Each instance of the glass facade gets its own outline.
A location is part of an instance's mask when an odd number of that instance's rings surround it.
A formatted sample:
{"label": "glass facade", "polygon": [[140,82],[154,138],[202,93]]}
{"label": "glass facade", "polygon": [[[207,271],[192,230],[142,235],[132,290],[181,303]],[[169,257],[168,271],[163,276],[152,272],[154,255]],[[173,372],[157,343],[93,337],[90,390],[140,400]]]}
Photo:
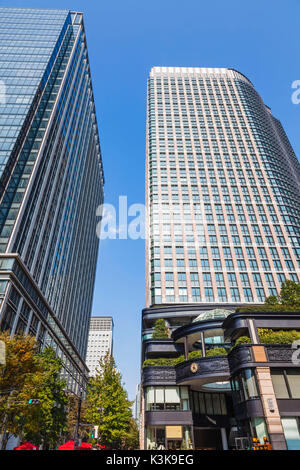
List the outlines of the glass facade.
{"label": "glass facade", "polygon": [[146,306],[175,303],[262,303],[267,296],[279,294],[282,281],[289,279],[299,281],[300,265],[299,229],[300,169],[298,161],[278,120],[272,116],[270,109],[265,105],[249,80],[237,71],[228,69],[153,67],[148,83],[146,167],[146,201],[148,208],[148,237],[146,249]]}
{"label": "glass facade", "polygon": [[[13,332],[31,332],[56,348],[60,356],[65,358],[70,388],[76,388],[79,376],[86,372],[85,359],[99,240],[96,235],[96,209],[103,201],[104,178],[88,56],[82,14],[65,10],[41,10],[0,8],[0,26],[0,83],[4,84],[5,98],[0,104],[0,248],[2,286],[1,290],[0,329]],[[29,301],[24,295],[28,291],[36,294]]]}

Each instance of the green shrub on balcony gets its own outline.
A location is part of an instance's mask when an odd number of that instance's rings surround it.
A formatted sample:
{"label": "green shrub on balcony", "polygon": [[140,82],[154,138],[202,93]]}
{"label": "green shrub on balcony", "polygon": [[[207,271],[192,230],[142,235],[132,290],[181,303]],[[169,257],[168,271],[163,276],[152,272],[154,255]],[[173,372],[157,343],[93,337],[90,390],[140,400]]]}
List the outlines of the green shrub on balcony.
{"label": "green shrub on balcony", "polygon": [[215,347],[206,351],[206,355],[207,357],[222,356],[227,355],[227,352],[225,348],[223,347]]}
{"label": "green shrub on balcony", "polygon": [[[185,357],[186,356],[182,355],[176,358],[161,358],[149,359],[145,360],[142,367],[144,368],[150,366],[175,366],[185,361]],[[221,356],[227,355],[226,349],[222,347],[215,347],[215,348],[208,350],[206,354],[208,357]],[[202,350],[196,350],[188,353],[188,360],[202,359]]]}
{"label": "green shrub on balcony", "polygon": [[299,306],[295,306],[280,304],[263,304],[265,305],[249,306],[237,307],[235,311],[237,313],[269,313],[278,312],[283,313],[296,312],[300,313],[300,308]]}
{"label": "green shrub on balcony", "polygon": [[235,345],[236,346],[246,344],[251,344],[251,339],[249,337],[245,336],[242,336],[236,340]]}
{"label": "green shrub on balcony", "polygon": [[296,282],[289,280],[284,281],[282,284],[280,293],[279,297],[273,296],[266,298],[264,305],[256,306],[245,306],[236,308],[236,313],[251,313],[274,312],[300,312],[300,284]]}
{"label": "green shrub on balcony", "polygon": [[174,366],[180,363],[185,361],[185,357],[183,355],[176,358],[161,358],[149,359],[145,360],[143,364],[143,368],[150,366]]}
{"label": "green shrub on balcony", "polygon": [[196,359],[201,358],[202,358],[202,351],[200,350],[196,350],[191,352],[188,354],[188,360]]}
{"label": "green shrub on balcony", "polygon": [[251,344],[251,341],[249,337],[245,336],[242,336],[240,337],[236,340],[234,344],[230,349],[231,352],[235,347],[240,345]]}
{"label": "green shrub on balcony", "polygon": [[[291,344],[295,341],[300,339],[300,331],[294,330],[277,330],[267,329],[258,328],[258,332],[260,344]],[[250,338],[246,336],[242,336],[237,339],[235,343],[232,347],[231,350],[238,345],[251,344]]]}
{"label": "green shrub on balcony", "polygon": [[291,344],[295,341],[300,339],[300,332],[295,330],[280,330],[264,329],[260,328],[258,329],[259,339],[261,344]]}
{"label": "green shrub on balcony", "polygon": [[162,339],[169,338],[169,331],[164,319],[158,319],[155,321],[154,328],[154,329],[152,337],[154,339]]}

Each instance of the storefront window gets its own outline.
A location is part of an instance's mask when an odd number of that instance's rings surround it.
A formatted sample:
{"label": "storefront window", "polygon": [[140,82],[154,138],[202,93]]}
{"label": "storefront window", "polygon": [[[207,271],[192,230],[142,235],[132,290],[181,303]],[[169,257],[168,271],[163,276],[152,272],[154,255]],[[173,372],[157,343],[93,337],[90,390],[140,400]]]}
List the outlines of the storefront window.
{"label": "storefront window", "polygon": [[259,417],[251,420],[253,432],[254,436],[258,438],[261,444],[265,443],[264,442],[264,437],[268,437],[267,429],[266,424],[264,418]]}
{"label": "storefront window", "polygon": [[299,427],[299,423],[297,418],[282,418],[282,424],[286,441],[288,450],[300,450],[300,440]]}
{"label": "storefront window", "polygon": [[155,426],[147,427],[146,432],[146,448],[149,450],[163,450],[167,449],[178,450],[192,449],[193,447],[192,441],[191,426],[170,425],[172,426]]}
{"label": "storefront window", "polygon": [[147,427],[146,436],[146,441],[147,448],[148,450],[157,449],[161,450],[165,449],[165,428],[166,427],[163,426],[159,427]]}

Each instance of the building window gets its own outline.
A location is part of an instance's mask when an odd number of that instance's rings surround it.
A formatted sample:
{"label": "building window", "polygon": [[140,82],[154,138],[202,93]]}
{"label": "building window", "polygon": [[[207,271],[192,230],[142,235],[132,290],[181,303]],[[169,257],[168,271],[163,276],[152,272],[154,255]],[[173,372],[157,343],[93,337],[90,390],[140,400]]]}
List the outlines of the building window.
{"label": "building window", "polygon": [[191,391],[191,404],[193,413],[203,415],[209,414],[212,415],[226,415],[227,411],[225,395],[221,393],[206,393],[195,391]]}
{"label": "building window", "polygon": [[264,442],[264,437],[268,437],[267,429],[266,424],[264,418],[258,417],[257,418],[253,418],[251,421],[252,431],[254,436],[258,438],[261,444],[265,443]]}
{"label": "building window", "polygon": [[240,403],[249,399],[258,398],[259,394],[256,380],[255,371],[252,369],[244,369],[240,374],[235,375],[231,381],[231,386],[233,394],[233,399],[236,403]]}
{"label": "building window", "polygon": [[271,373],[272,380],[276,398],[281,399],[287,398],[294,399],[300,399],[300,369],[295,369],[291,370],[287,369],[288,370],[272,370]]}
{"label": "building window", "polygon": [[288,450],[300,450],[300,443],[299,422],[299,418],[291,417],[282,417],[281,420],[287,445]]}
{"label": "building window", "polygon": [[189,410],[189,396],[187,387],[147,387],[146,392],[146,411],[177,410]]}

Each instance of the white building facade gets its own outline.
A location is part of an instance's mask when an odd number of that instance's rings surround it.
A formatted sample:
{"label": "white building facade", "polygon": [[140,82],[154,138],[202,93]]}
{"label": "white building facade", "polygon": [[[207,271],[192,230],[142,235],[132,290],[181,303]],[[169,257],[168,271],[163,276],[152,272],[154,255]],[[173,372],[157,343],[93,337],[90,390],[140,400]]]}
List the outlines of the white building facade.
{"label": "white building facade", "polygon": [[95,376],[99,365],[99,360],[105,356],[108,352],[112,355],[113,347],[113,329],[114,325],[112,317],[106,316],[94,316],[91,317],[88,341],[88,346],[87,350],[86,363],[89,369],[89,375],[93,377]]}

